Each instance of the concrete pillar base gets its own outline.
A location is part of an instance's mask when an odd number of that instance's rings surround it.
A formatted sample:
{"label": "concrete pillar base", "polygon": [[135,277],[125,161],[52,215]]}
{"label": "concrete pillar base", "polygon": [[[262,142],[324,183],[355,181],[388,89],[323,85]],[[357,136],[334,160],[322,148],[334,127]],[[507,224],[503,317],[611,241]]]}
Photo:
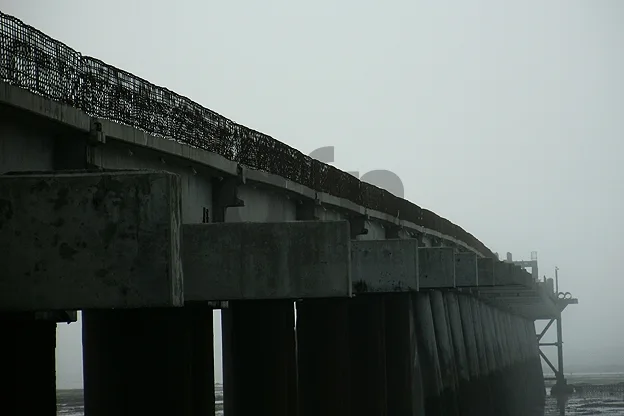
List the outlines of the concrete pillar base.
{"label": "concrete pillar base", "polygon": [[234,416],[257,414],[281,416],[296,415],[297,399],[294,303],[287,301],[244,301],[230,302],[228,309],[222,311],[224,331],[228,331],[228,341],[224,348],[228,348],[227,358],[224,362],[224,413]]}
{"label": "concrete pillar base", "polygon": [[89,310],[83,312],[83,360],[84,372],[85,416],[107,415],[166,414],[186,415],[214,414],[214,389],[212,308],[202,305],[192,307],[121,310]]}
{"label": "concrete pillar base", "polygon": [[299,384],[299,416],[343,416],[351,414],[350,381],[350,366],[348,334],[349,330],[349,320],[348,299],[320,299],[316,300],[305,300],[297,303],[297,341]]}
{"label": "concrete pillar base", "polygon": [[0,373],[4,380],[0,403],[2,414],[11,415],[56,415],[56,387],[55,360],[56,322],[35,320],[33,314],[0,314],[0,330],[2,334],[3,353],[0,359]]}
{"label": "concrete pillar base", "polygon": [[380,295],[363,295],[350,299],[349,304],[349,321],[350,329],[349,336],[351,380],[351,408],[352,414],[364,416],[387,416],[386,358],[384,298]]}

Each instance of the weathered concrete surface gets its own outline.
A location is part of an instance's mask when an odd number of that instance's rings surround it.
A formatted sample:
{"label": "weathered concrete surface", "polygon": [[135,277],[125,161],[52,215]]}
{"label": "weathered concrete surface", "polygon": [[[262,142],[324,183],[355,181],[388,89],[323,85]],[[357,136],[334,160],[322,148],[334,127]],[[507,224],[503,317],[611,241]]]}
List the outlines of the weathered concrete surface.
{"label": "weathered concrete surface", "polygon": [[[181,213],[182,223],[200,223],[213,213],[211,209],[212,205],[212,183],[210,174],[197,165],[195,169],[190,165],[179,160],[172,160],[163,153],[150,149],[113,140],[108,140],[105,146],[97,147],[91,151],[95,156],[95,162],[101,168],[107,170],[131,169],[150,170],[164,170],[179,176],[182,205]],[[63,153],[67,153],[69,145],[63,149]]]}
{"label": "weathered concrete surface", "polygon": [[493,271],[494,269],[494,285],[511,285],[516,284],[514,277],[514,265],[506,262],[495,261]]}
{"label": "weathered concrete surface", "polygon": [[[10,171],[31,170],[49,170],[53,168],[53,161],[54,141],[49,139],[50,131],[50,123],[36,124],[38,120],[29,113],[17,110],[3,105],[0,109],[0,174]],[[48,128],[44,131],[41,124]]]}
{"label": "weathered concrete surface", "polygon": [[0,282],[0,309],[22,311],[69,309],[121,308],[163,306],[179,306],[183,304],[182,271],[179,255],[180,209],[179,182],[177,176],[162,172],[117,171],[108,172],[39,173],[0,176],[0,262],[3,266],[3,278]]}
{"label": "weathered concrete surface", "polygon": [[515,265],[512,268],[513,279],[517,284],[528,287],[534,284],[533,276],[523,268]]}
{"label": "weathered concrete surface", "polygon": [[479,286],[494,286],[495,283],[494,278],[494,264],[495,260],[491,258],[478,258],[478,272]]}
{"label": "weathered concrete surface", "polygon": [[418,240],[410,239],[403,240],[396,239],[392,240],[356,240],[351,242],[351,262],[354,293],[364,293],[369,292],[386,293],[418,290]]}
{"label": "weathered concrete surface", "polygon": [[296,209],[297,205],[295,200],[287,199],[287,195],[268,187],[256,187],[249,185],[239,185],[237,191],[238,196],[245,204],[239,207],[232,207],[227,210],[225,217],[225,222],[264,222],[268,223],[290,221],[296,220]]}
{"label": "weathered concrete surface", "polygon": [[477,257],[475,253],[455,253],[455,269],[456,287],[475,287],[479,286],[479,281]]}
{"label": "weathered concrete surface", "polygon": [[477,262],[478,276],[478,286],[481,287],[493,286],[497,287],[504,286],[524,286],[529,287],[533,285],[531,275],[519,267],[511,263],[500,261],[490,258],[478,258]]}
{"label": "weathered concrete surface", "polygon": [[450,288],[455,287],[455,271],[454,248],[421,248],[418,250],[419,256],[419,288]]}
{"label": "weathered concrete surface", "polygon": [[351,297],[349,224],[345,221],[294,221],[281,223],[240,223],[184,224],[183,229],[183,261],[185,285],[185,301],[264,299],[297,299],[319,297]]}

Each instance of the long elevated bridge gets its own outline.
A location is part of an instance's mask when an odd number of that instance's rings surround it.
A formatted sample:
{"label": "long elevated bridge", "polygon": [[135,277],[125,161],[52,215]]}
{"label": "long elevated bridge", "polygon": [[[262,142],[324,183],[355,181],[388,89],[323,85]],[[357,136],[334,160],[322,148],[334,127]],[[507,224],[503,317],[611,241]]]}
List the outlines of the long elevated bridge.
{"label": "long elevated bridge", "polygon": [[[11,16],[0,14],[0,311],[2,344],[9,349],[0,358],[3,414],[55,415],[55,329],[58,322],[72,322],[82,310],[85,411],[88,416],[154,414],[183,416],[214,414],[213,309],[222,309],[225,415],[234,416],[258,414],[275,416],[418,415],[529,415],[542,413],[545,392],[535,320],[561,321],[561,311],[576,300],[562,299],[553,292],[552,281],[541,281],[513,261],[502,261],[473,235],[434,213],[309,157],[270,137],[233,122],[177,94],[73,50]],[[562,361],[557,373],[562,381]]]}

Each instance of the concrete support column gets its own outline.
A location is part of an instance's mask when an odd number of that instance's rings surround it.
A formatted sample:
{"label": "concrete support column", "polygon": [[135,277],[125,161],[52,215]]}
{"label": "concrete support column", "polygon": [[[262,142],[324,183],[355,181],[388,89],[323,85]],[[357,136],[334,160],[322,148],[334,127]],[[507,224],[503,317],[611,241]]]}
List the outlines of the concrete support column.
{"label": "concrete support column", "polygon": [[522,326],[520,324],[521,319],[514,315],[510,315],[509,320],[510,324],[512,344],[514,345],[515,365],[520,377],[519,383],[521,383],[526,386],[530,379],[527,376],[527,357],[525,351],[525,343],[526,341],[523,336]]}
{"label": "concrete support column", "polygon": [[388,415],[405,416],[419,416],[425,414],[425,407],[422,376],[419,361],[415,317],[411,293],[398,293],[385,295],[386,360],[387,396],[387,409]]}
{"label": "concrete support column", "polygon": [[414,296],[414,308],[416,316],[417,341],[420,365],[422,370],[425,401],[425,414],[444,414],[445,404],[443,400],[443,386],[441,370],[435,331],[429,291],[418,292]]}
{"label": "concrete support column", "polygon": [[184,307],[185,311],[183,312],[186,316],[186,323],[190,336],[192,359],[191,364],[192,377],[191,382],[191,411],[194,416],[209,416],[215,414],[214,341],[213,314],[213,308],[203,303],[189,303]]}
{"label": "concrete support column", "polygon": [[[528,325],[530,321],[524,318],[519,317],[515,317],[515,323],[517,335],[519,339],[520,352],[522,363],[522,370],[524,374],[525,385],[530,387],[527,390],[527,395],[530,400],[530,408],[533,409],[543,410],[544,404],[544,382],[543,373],[541,365],[541,359],[537,350],[537,338],[534,332],[528,331]],[[536,346],[536,356],[533,358],[532,345]]]}
{"label": "concrete support column", "polygon": [[0,314],[0,330],[2,334],[3,353],[0,359],[0,374],[4,380],[0,403],[2,414],[11,415],[56,415],[56,386],[55,361],[56,323],[51,321],[35,320],[33,314]]}
{"label": "concrete support column", "polygon": [[313,299],[297,302],[297,321],[296,325],[299,397],[299,416],[342,416],[351,415],[351,403],[349,341],[349,318],[348,299]]}
{"label": "concrete support column", "polygon": [[477,357],[479,376],[479,391],[478,395],[480,414],[485,415],[494,414],[493,397],[493,389],[491,385],[490,361],[488,357],[482,323],[480,319],[478,301],[473,297],[462,296],[460,299],[460,306],[464,305],[462,311],[466,310],[466,313],[462,312],[462,316],[469,320],[472,327],[475,338],[475,343],[476,351],[475,355],[470,355]]}
{"label": "concrete support column", "polygon": [[489,305],[485,305],[484,311],[487,321],[491,329],[491,341],[493,345],[497,366],[498,383],[500,390],[498,396],[499,408],[503,414],[513,415],[514,404],[512,399],[513,393],[510,383],[509,366],[509,360],[505,350],[497,316],[497,309]]}
{"label": "concrete support column", "polygon": [[[469,376],[469,383],[467,387],[466,392],[462,392],[462,403],[461,407],[463,414],[472,415],[487,415],[490,409],[488,407],[490,393],[482,373],[480,361],[479,357],[481,353],[478,349],[476,331],[474,324],[470,299],[464,295],[457,295],[457,301],[466,351],[466,358]],[[467,399],[464,399],[464,395],[467,395]]]}
{"label": "concrete support column", "polygon": [[541,364],[541,360],[539,356],[537,338],[534,327],[532,322],[520,317],[513,317],[513,323],[518,341],[519,366],[523,385],[523,395],[522,399],[525,403],[524,408],[526,414],[542,414],[544,408],[545,392],[544,381]]}
{"label": "concrete support column", "polygon": [[539,354],[539,345],[535,329],[535,325],[533,321],[522,319],[529,358],[527,364],[528,370],[529,383],[535,387],[535,394],[538,407],[539,406],[543,406],[546,395],[546,391],[541,362],[541,358]]}
{"label": "concrete support column", "polygon": [[515,387],[514,378],[512,371],[508,345],[502,320],[502,315],[501,311],[493,307],[489,307],[489,311],[490,320],[494,329],[495,344],[499,354],[501,366],[501,373],[503,392],[502,402],[504,402],[505,414],[512,416],[518,414],[518,405],[516,398],[518,391]]}
{"label": "concrete support column", "polygon": [[361,295],[349,300],[349,322],[350,330],[349,335],[351,387],[351,412],[355,415],[386,416],[387,412],[386,363],[385,324],[384,302],[383,295]]}
{"label": "concrete support column", "polygon": [[517,361],[514,351],[515,347],[513,337],[513,326],[510,324],[509,313],[498,310],[496,312],[499,325],[500,333],[502,337],[508,364],[508,368],[507,372],[508,382],[511,388],[511,401],[513,401],[513,414],[520,415],[526,414],[525,409],[526,403],[524,399],[526,395],[522,387],[523,385],[521,367]]}
{"label": "concrete support column", "polygon": [[[467,356],[467,344],[469,341],[469,336],[464,333],[459,305],[458,296],[456,292],[444,292],[444,299],[449,321],[450,331],[453,346],[455,367],[457,371],[458,381],[458,405],[459,413],[463,415],[479,414],[476,405],[475,391],[470,375],[470,367]],[[473,344],[475,336],[471,334]]]}
{"label": "concrete support column", "polygon": [[500,359],[494,345],[495,345],[493,325],[489,319],[488,309],[489,305],[475,299],[475,303],[478,319],[482,328],[483,333],[484,345],[488,362],[489,374],[489,384],[491,389],[492,405],[493,409],[492,414],[497,415],[504,414],[504,392],[502,384],[501,369]]}
{"label": "concrete support column", "polygon": [[514,365],[517,382],[516,383],[517,386],[529,386],[529,388],[521,388],[520,400],[525,403],[524,410],[529,413],[530,407],[528,400],[531,396],[535,396],[533,386],[531,385],[532,381],[529,376],[530,374],[530,368],[527,364],[528,357],[525,351],[525,346],[527,341],[523,335],[522,326],[520,325],[523,319],[513,315],[508,315],[508,319],[510,331],[510,337],[513,349]]}
{"label": "concrete support column", "polygon": [[223,316],[227,324],[229,342],[228,373],[232,378],[224,380],[225,412],[231,416],[255,414],[262,414],[280,416],[288,416],[296,414],[297,385],[296,381],[294,305],[291,300],[259,301],[238,301],[229,303],[229,313]]}
{"label": "concrete support column", "polygon": [[212,311],[203,305],[195,307],[116,310],[88,310],[83,312],[83,355],[85,402],[85,412],[86,416],[109,415],[162,414],[175,414],[180,416],[214,414],[214,388]]}
{"label": "concrete support column", "polygon": [[434,289],[430,294],[430,298],[437,346],[443,386],[443,402],[445,406],[444,414],[452,415],[459,414],[457,406],[458,400],[458,384],[453,352],[453,347],[446,315],[446,311],[444,299],[442,292]]}

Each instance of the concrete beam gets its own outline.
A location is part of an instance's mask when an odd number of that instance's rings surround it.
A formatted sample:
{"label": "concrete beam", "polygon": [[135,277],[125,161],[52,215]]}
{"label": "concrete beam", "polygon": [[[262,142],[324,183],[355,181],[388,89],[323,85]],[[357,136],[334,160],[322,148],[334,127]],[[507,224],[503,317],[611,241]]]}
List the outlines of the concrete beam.
{"label": "concrete beam", "polygon": [[532,275],[523,268],[514,264],[512,267],[514,276],[514,281],[523,286],[533,286],[535,282]]}
{"label": "concrete beam", "polygon": [[185,301],[264,299],[291,299],[348,297],[352,295],[350,268],[350,242],[348,221],[294,221],[279,223],[236,223],[184,224],[183,229],[183,257],[185,288]]}
{"label": "concrete beam", "polygon": [[0,176],[0,261],[3,277],[0,281],[0,310],[23,311],[77,310],[84,309],[181,306],[183,302],[182,281],[182,269],[179,256],[179,243],[181,202],[179,178],[174,174],[149,171],[112,171],[108,172],[79,172],[15,174]]}
{"label": "concrete beam", "polygon": [[35,312],[35,319],[45,321],[60,323],[69,323],[77,321],[77,311],[71,311],[60,310],[56,311],[43,311]]}
{"label": "concrete beam", "polygon": [[536,292],[540,299],[542,304],[543,304],[544,308],[547,312],[548,316],[557,317],[560,313],[562,309],[558,304],[556,300],[551,297],[544,286],[537,286]]}
{"label": "concrete beam", "polygon": [[485,287],[471,288],[471,292],[479,294],[480,293],[509,293],[530,292],[534,292],[537,290],[537,286],[530,287],[526,287],[515,285],[517,286],[489,286]]}
{"label": "concrete beam", "polygon": [[450,288],[455,287],[455,269],[454,248],[419,248],[418,252],[419,256],[419,288]]}
{"label": "concrete beam", "polygon": [[353,288],[355,293],[384,293],[418,291],[418,241],[413,239],[395,239],[393,240],[351,240],[351,257]]}
{"label": "concrete beam", "polygon": [[532,276],[522,268],[512,263],[504,262],[495,262],[494,272],[495,270],[495,285],[509,285],[523,287],[534,287],[534,282]]}
{"label": "concrete beam", "polygon": [[492,258],[480,258],[477,260],[478,266],[478,274],[479,286],[494,286],[494,263],[496,260]]}
{"label": "concrete beam", "polygon": [[455,269],[456,283],[457,287],[475,287],[479,286],[479,278],[477,257],[475,253],[455,253]]}
{"label": "concrete beam", "polygon": [[500,261],[490,258],[480,258],[476,261],[478,262],[479,287],[488,286],[493,286],[497,287],[504,286],[532,286],[532,282],[531,275],[517,266],[511,263]]}
{"label": "concrete beam", "polygon": [[506,295],[490,295],[483,297],[486,299],[499,301],[505,303],[533,304],[542,303],[539,297],[535,295],[531,294],[525,295],[512,296]]}
{"label": "concrete beam", "polygon": [[494,285],[497,286],[512,285],[515,283],[513,277],[513,264],[505,262],[499,261],[494,261]]}

